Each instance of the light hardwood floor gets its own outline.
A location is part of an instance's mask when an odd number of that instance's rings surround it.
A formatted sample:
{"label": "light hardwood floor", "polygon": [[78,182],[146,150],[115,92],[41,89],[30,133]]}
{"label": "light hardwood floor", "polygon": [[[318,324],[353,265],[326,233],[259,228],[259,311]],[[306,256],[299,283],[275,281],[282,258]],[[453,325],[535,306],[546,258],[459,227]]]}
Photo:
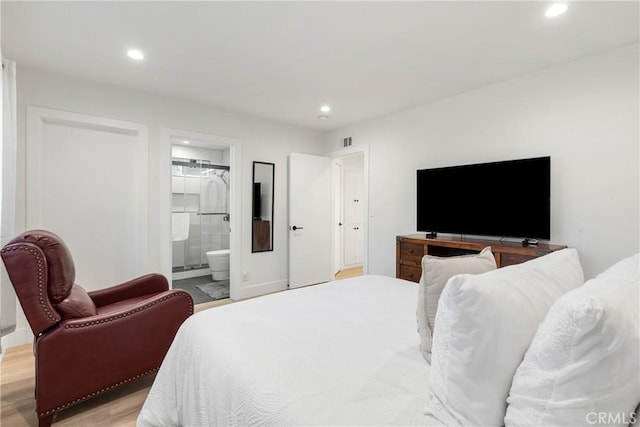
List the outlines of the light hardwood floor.
{"label": "light hardwood floor", "polygon": [[339,280],[353,277],[362,276],[363,274],[363,268],[361,265],[360,267],[356,267],[342,270],[335,274],[335,280]]}
{"label": "light hardwood floor", "polygon": [[[97,427],[120,426],[134,427],[139,413],[155,376],[151,375],[125,385],[63,411],[54,418],[53,426],[57,427],[86,426]],[[35,412],[34,385],[35,381],[34,358],[32,351],[32,346],[28,344],[7,350],[0,364],[0,427],[19,427],[24,426],[37,427],[38,421]],[[234,302],[233,300],[226,299],[194,306],[196,312]]]}

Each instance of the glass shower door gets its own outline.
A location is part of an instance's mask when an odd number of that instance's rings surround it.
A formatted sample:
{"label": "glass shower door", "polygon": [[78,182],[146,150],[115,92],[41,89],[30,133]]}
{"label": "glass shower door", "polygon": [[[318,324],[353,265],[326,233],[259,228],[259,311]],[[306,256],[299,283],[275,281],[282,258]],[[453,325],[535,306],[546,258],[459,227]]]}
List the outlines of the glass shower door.
{"label": "glass shower door", "polygon": [[196,160],[172,158],[172,213],[187,213],[189,217],[189,231],[188,238],[182,242],[174,242],[173,271],[183,271],[207,267],[206,255],[202,251],[203,240],[201,206],[203,173],[207,172],[203,165],[204,161]]}
{"label": "glass shower door", "polygon": [[187,213],[189,217],[189,238],[183,242],[174,242],[173,251],[173,272],[204,268],[208,268],[208,260],[206,254],[209,251],[229,248],[228,198],[229,166],[213,164],[207,161],[179,158],[173,157],[172,162],[172,213]]}

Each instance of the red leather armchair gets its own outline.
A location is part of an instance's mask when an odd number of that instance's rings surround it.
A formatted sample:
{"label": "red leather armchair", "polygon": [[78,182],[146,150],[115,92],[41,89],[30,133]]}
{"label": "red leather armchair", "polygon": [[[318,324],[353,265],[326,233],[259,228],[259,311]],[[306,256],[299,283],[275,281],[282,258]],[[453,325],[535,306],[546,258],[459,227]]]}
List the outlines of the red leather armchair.
{"label": "red leather armchair", "polygon": [[15,291],[35,337],[36,409],[40,427],[50,426],[56,413],[108,390],[154,372],[158,369],[181,323],[193,313],[193,300],[189,294],[181,290],[169,290],[166,277],[156,274],[150,274],[109,288],[87,293],[83,288],[75,283],[75,268],[69,249],[57,235],[44,230],[32,230],[20,234],[6,245],[0,252]]}

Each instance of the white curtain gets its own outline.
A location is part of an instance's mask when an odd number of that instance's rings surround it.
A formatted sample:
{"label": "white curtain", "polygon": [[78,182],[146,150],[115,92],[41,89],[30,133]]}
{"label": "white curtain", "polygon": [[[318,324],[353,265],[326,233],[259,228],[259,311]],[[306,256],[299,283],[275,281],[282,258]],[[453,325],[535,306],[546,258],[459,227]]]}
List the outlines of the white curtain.
{"label": "white curtain", "polygon": [[[0,204],[0,243],[3,247],[15,234],[16,169],[17,134],[16,73],[16,62],[2,59],[2,82],[0,89],[2,96],[2,120],[1,125],[2,143],[0,153],[0,177],[1,181]],[[2,273],[0,277],[0,337],[14,331],[16,323],[16,297],[12,286],[4,268],[1,268]]]}

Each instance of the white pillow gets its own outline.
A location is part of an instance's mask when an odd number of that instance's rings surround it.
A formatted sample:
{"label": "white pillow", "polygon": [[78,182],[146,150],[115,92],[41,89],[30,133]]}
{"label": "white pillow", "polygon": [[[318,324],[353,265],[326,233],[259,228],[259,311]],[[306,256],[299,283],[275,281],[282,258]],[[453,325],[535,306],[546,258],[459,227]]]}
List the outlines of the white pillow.
{"label": "white pillow", "polygon": [[518,265],[505,267],[479,275],[458,275],[449,280],[440,298],[433,339],[431,371],[431,393],[427,412],[447,425],[502,426],[507,406],[506,401],[513,377],[539,325],[544,319],[550,307],[561,295],[583,284],[584,277],[576,249],[563,249]]}
{"label": "white pillow", "polygon": [[478,274],[497,269],[495,260],[490,247],[485,247],[479,254],[445,257],[426,255],[422,258],[422,276],[419,283],[417,308],[416,312],[418,328],[421,342],[420,348],[425,359],[430,363],[431,359],[432,336],[435,325],[435,319],[439,298],[448,280],[453,276],[459,274]]}
{"label": "white pillow", "polygon": [[515,374],[509,397],[505,422],[506,426],[571,425],[605,424],[610,425],[628,425],[640,398],[640,315],[638,309],[640,298],[640,276],[639,272],[640,254],[621,261],[584,285],[566,294],[555,303],[540,326],[522,363]]}

